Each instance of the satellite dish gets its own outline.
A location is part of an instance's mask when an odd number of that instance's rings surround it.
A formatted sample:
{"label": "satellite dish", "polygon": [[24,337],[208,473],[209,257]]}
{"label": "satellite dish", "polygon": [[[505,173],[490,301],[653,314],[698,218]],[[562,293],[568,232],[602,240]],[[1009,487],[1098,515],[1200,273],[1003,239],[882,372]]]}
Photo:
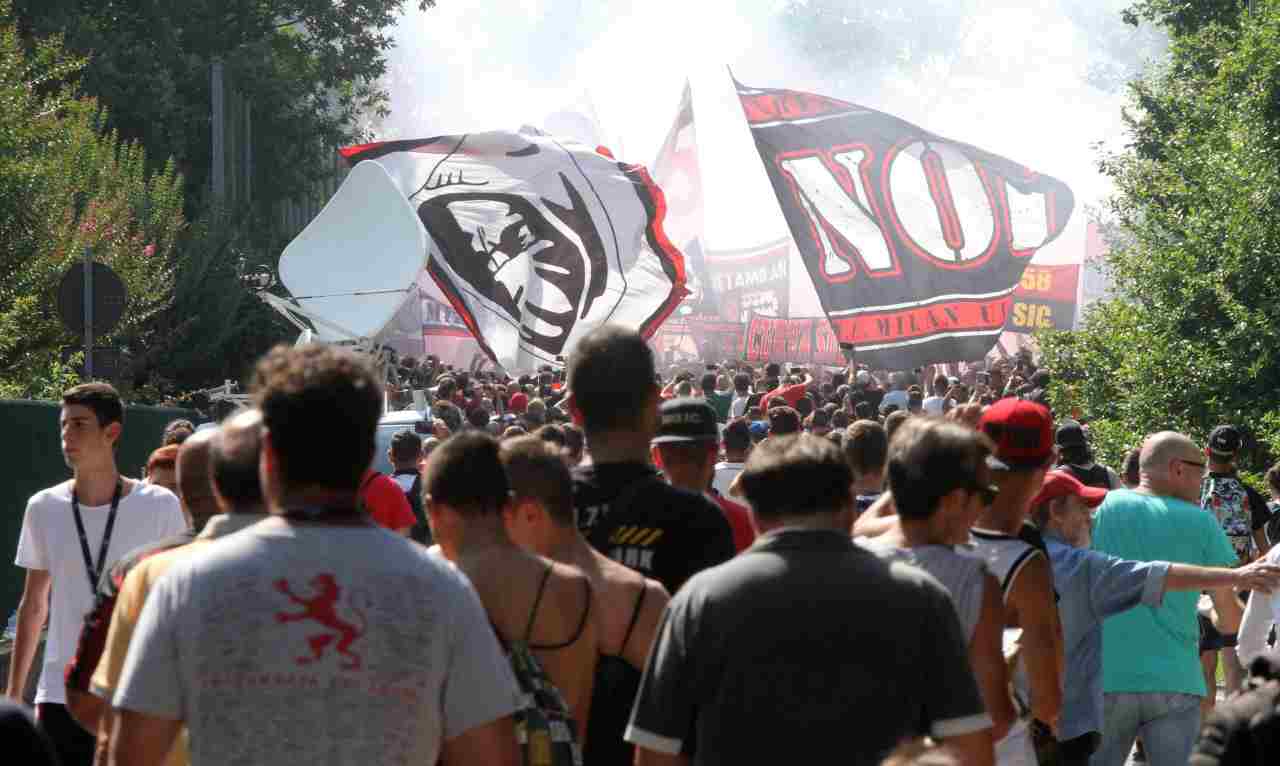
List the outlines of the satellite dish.
{"label": "satellite dish", "polygon": [[278,271],[282,282],[306,313],[323,321],[316,322],[314,340],[330,342],[376,337],[386,328],[406,301],[417,296],[416,280],[427,260],[426,232],[411,204],[380,164],[371,160],[357,164],[322,211],[285,249],[280,258]]}

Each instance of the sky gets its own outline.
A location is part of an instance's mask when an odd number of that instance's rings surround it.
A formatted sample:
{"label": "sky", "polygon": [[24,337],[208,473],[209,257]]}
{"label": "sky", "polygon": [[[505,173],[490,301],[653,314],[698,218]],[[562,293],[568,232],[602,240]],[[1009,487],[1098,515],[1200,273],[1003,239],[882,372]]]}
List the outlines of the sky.
{"label": "sky", "polygon": [[[397,45],[390,53],[391,116],[378,127],[379,138],[390,139],[546,125],[554,113],[569,109],[591,115],[601,127],[601,141],[621,160],[651,165],[674,118],[685,81],[692,89],[706,204],[705,242],[711,250],[747,247],[786,237],[786,227],[745,124],[727,72],[752,86],[805,90],[844,99],[896,115],[940,135],[979,146],[1066,181],[1076,194],[1078,208],[1066,233],[1036,256],[1036,263],[1079,262],[1084,255],[1084,205],[1097,206],[1111,190],[1097,169],[1099,142],[1114,148],[1122,139],[1123,92],[1103,93],[1085,82],[1092,42],[1062,11],[1063,0],[989,0],[968,21],[960,53],[985,53],[983,71],[918,71],[836,86],[779,25],[780,0],[505,0],[485,3],[442,0],[427,12],[409,8],[393,32]],[[1093,5],[1120,27],[1119,12],[1126,0],[1069,0],[1079,6]]]}

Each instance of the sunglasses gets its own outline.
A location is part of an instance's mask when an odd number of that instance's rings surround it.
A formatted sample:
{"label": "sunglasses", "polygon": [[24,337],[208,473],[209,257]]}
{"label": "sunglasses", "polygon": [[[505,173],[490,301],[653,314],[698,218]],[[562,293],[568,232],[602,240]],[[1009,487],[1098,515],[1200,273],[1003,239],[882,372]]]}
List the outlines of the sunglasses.
{"label": "sunglasses", "polygon": [[1193,466],[1200,470],[1204,469],[1207,463],[1202,461],[1199,462],[1191,460],[1183,459],[1178,459],[1177,458],[1178,462]]}

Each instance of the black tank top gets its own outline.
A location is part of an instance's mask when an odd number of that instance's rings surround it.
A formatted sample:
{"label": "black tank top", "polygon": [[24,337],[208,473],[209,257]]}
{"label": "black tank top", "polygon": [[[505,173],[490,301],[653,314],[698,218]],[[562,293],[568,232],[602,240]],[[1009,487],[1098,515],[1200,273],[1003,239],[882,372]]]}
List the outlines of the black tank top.
{"label": "black tank top", "polygon": [[[622,739],[643,674],[620,656],[601,655],[596,668],[583,762],[592,766],[632,766],[634,759],[634,747]],[[620,650],[625,650],[638,619],[646,588],[643,584]]]}

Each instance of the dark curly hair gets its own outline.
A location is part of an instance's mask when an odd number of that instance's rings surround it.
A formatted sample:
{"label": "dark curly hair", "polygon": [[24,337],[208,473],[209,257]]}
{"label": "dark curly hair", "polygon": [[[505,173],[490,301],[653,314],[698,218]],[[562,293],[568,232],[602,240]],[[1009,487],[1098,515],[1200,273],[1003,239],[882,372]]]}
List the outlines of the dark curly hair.
{"label": "dark curly hair", "polygon": [[297,347],[277,346],[258,362],[253,389],[254,404],[260,409],[278,463],[285,488],[311,485],[340,490],[356,490],[374,455],[376,426],[382,410],[382,388],[368,360],[352,351],[331,345],[311,344]]}

